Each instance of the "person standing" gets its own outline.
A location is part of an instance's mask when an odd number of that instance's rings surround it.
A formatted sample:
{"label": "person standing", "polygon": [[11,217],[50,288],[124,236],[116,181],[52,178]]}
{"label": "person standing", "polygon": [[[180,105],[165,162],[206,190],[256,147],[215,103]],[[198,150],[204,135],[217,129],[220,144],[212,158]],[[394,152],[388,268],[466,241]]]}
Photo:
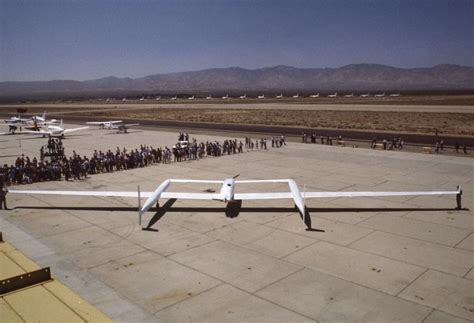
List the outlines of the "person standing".
{"label": "person standing", "polygon": [[8,208],[6,202],[6,196],[8,192],[8,190],[2,178],[0,181],[0,210],[3,209],[8,210]]}

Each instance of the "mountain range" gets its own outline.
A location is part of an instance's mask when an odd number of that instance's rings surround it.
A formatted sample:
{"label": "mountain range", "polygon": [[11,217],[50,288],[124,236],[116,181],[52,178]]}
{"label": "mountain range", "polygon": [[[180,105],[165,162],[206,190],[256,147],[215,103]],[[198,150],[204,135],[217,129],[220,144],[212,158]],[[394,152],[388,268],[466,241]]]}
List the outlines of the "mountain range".
{"label": "mountain range", "polygon": [[250,70],[237,67],[208,69],[197,71],[150,75],[139,78],[126,78],[108,77],[92,80],[83,81],[65,80],[18,82],[0,82],[0,96],[27,96],[45,94],[66,95],[78,95],[82,93],[118,93],[122,92],[163,93],[187,93],[213,91],[225,92],[240,91],[276,91],[280,90],[311,91],[374,91],[393,90],[398,91],[415,90],[474,90],[474,67],[447,64],[424,68],[411,68],[407,69],[375,64],[353,64],[337,68],[298,68],[287,66],[277,66]]}

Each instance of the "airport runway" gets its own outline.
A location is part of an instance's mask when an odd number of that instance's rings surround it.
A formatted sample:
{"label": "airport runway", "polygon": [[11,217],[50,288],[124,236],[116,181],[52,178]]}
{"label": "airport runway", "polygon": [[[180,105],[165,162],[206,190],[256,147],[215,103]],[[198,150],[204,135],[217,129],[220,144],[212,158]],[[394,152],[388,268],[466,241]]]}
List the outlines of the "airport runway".
{"label": "airport runway", "polygon": [[[308,191],[419,190],[455,189],[458,184],[464,186],[463,210],[455,210],[456,203],[453,197],[346,198],[306,200],[315,231],[306,231],[290,200],[244,202],[240,214],[234,218],[226,218],[221,202],[161,201],[166,212],[147,212],[143,223],[157,231],[142,231],[137,223],[137,199],[7,195],[11,211],[0,211],[0,224],[4,237],[42,266],[51,266],[54,275],[115,321],[152,321],[175,322],[189,321],[328,322],[467,322],[474,319],[474,195],[474,167],[470,158],[301,144],[291,142],[285,147],[188,162],[167,164],[92,176],[86,180],[70,182],[49,182],[24,185],[20,189],[111,190],[153,190],[166,178],[221,179],[240,174],[241,179],[293,178]],[[165,147],[173,145],[177,138],[177,132],[140,130],[124,135],[95,130],[65,140],[66,154],[91,155],[94,149],[134,148],[142,144]],[[21,150],[15,135],[2,138],[2,155],[37,155],[45,139],[23,140]],[[222,136],[191,133],[198,141],[223,140]],[[215,187],[186,184],[177,188],[200,192]],[[254,191],[281,190],[279,185],[249,187]],[[10,159],[0,157],[0,164]]]}

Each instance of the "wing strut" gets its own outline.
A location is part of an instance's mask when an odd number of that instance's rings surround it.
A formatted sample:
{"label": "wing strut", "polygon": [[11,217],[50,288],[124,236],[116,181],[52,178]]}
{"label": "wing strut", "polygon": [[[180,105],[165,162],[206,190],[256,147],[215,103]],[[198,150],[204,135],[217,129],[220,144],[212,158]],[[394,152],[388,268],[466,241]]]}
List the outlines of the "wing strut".
{"label": "wing strut", "polygon": [[139,223],[140,227],[142,223],[142,213],[140,212],[141,210],[141,198],[140,189],[140,185],[138,185],[137,188],[138,204],[138,211]]}

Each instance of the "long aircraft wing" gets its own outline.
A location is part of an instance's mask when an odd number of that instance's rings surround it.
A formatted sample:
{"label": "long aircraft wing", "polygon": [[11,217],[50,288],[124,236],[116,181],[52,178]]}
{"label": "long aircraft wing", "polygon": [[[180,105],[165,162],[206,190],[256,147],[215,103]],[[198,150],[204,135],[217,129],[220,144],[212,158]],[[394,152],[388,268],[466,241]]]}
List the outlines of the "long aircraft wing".
{"label": "long aircraft wing", "polygon": [[74,128],[70,129],[66,129],[62,132],[65,134],[74,132],[84,130],[89,129],[88,125],[87,127]]}
{"label": "long aircraft wing", "polygon": [[104,121],[90,122],[86,122],[86,124],[93,125],[104,125],[120,123],[123,121],[121,120],[116,120],[112,121]]}
{"label": "long aircraft wing", "polygon": [[[43,190],[10,190],[9,193],[20,194],[47,195],[79,196],[111,197],[131,197],[138,198],[138,191],[77,191]],[[219,194],[209,193],[197,193],[175,192],[163,192],[161,195],[162,198],[175,199],[203,200],[214,200],[219,198]],[[146,198],[150,197],[154,192],[140,192],[140,196]]]}
{"label": "long aircraft wing", "polygon": [[14,133],[20,134],[24,134],[41,135],[51,135],[54,133],[50,131],[45,131],[41,130],[37,131],[31,130],[24,130],[22,131],[17,131]]}

